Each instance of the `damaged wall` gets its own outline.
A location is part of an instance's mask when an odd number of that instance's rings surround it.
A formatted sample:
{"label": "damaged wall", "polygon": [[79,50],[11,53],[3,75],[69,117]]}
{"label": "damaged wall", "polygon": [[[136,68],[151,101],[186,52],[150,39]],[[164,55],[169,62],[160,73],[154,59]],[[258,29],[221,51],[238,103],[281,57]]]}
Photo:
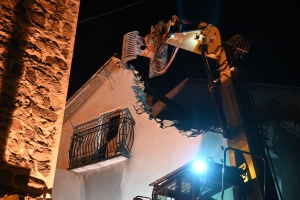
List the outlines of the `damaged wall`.
{"label": "damaged wall", "polygon": [[8,192],[14,188],[19,191],[37,195],[44,193],[50,193],[53,184],[61,130],[71,64],[79,9],[79,0],[6,0],[0,2],[0,122],[0,189],[0,194]]}
{"label": "damaged wall", "polygon": [[264,127],[267,131],[269,140],[266,141],[269,146],[271,146],[270,150],[276,176],[280,177],[283,199],[298,199],[299,195],[298,185],[298,181],[300,177],[299,168],[299,161],[300,157],[299,153],[300,149],[300,104],[299,106],[300,98],[300,89],[291,87],[268,85],[251,84],[252,92],[257,111],[261,121],[266,126]]}
{"label": "damaged wall", "polygon": [[[143,91],[144,84],[134,70],[130,70],[115,66],[109,73],[114,81],[110,86],[107,80],[98,86],[73,113],[70,117],[66,118],[63,125],[62,139],[62,144],[60,148],[57,167],[59,173],[56,174],[55,182],[53,192],[53,199],[69,199],[69,194],[70,188],[75,188],[72,194],[74,199],[120,199],[124,200],[131,199],[138,195],[147,196],[151,196],[152,188],[148,184],[189,162],[199,156],[207,157],[211,157],[220,164],[223,157],[223,149],[227,147],[227,143],[221,134],[211,132],[201,136],[188,138],[183,134],[174,126],[163,127],[149,115],[149,109],[146,105],[146,97]],[[101,114],[116,108],[128,108],[135,122],[134,131],[134,141],[133,146],[130,152],[130,158],[114,164],[96,169],[78,173],[78,180],[73,180],[66,185],[65,180],[74,176],[74,172],[66,170],[68,167],[69,156],[68,152],[74,127],[93,119],[98,118]],[[81,102],[80,95],[76,99]],[[76,104],[75,99],[72,104]]]}

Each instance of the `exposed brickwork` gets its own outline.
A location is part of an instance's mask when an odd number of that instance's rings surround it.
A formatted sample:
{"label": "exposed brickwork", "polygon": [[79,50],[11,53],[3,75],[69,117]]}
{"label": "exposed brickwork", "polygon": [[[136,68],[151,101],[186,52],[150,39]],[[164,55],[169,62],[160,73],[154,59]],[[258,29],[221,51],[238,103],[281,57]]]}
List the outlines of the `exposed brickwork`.
{"label": "exposed brickwork", "polygon": [[73,52],[75,34],[80,0],[6,0],[0,2],[0,178],[1,184],[28,193],[41,194],[50,190],[53,185],[59,143],[71,63]]}

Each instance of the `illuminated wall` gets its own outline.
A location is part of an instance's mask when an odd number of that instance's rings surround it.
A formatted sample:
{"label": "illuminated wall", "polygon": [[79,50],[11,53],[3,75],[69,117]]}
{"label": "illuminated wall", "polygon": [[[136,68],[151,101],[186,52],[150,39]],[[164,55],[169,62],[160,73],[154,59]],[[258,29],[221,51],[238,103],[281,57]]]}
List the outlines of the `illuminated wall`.
{"label": "illuminated wall", "polygon": [[59,143],[70,71],[79,7],[79,0],[10,0],[0,1],[0,128],[0,193],[6,193],[13,190],[33,196],[39,196],[52,191]]}

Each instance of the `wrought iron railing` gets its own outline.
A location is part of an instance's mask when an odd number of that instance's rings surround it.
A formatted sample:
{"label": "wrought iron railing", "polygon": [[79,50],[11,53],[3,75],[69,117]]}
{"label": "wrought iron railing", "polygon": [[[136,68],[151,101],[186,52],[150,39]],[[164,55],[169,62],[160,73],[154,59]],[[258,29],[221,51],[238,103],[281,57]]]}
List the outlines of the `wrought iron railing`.
{"label": "wrought iron railing", "polygon": [[134,138],[134,125],[135,123],[128,109],[121,110],[117,110],[103,115],[98,118],[75,127],[70,146],[69,153],[69,169],[75,168],[87,165],[105,160],[113,157],[118,155],[122,155],[126,157],[130,157],[130,151],[132,147]]}

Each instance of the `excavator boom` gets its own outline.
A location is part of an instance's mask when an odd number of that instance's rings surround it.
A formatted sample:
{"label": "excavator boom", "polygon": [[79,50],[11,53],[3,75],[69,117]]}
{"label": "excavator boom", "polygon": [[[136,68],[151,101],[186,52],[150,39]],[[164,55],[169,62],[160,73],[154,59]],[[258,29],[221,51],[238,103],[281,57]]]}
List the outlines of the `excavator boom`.
{"label": "excavator boom", "polygon": [[[230,165],[245,170],[244,180],[246,191],[248,187],[247,197],[243,196],[243,199],[282,199],[276,178],[272,165],[263,133],[256,115],[254,106],[249,88],[245,77],[233,64],[234,60],[241,58],[249,52],[250,42],[249,40],[239,35],[235,35],[228,41],[222,42],[219,31],[214,25],[201,22],[196,30],[181,32],[180,23],[185,21],[174,15],[168,23],[161,21],[152,28],[150,33],[145,37],[139,37],[137,31],[128,33],[124,37],[122,57],[123,65],[139,56],[144,56],[150,58],[149,74],[150,78],[166,73],[166,72],[174,58],[178,49],[183,49],[197,54],[202,56],[208,77],[209,90],[211,91],[216,108],[223,131],[223,137],[227,139],[228,147],[225,152],[228,152],[229,156]],[[207,58],[216,60],[218,65],[219,77],[213,78]],[[168,45],[174,46],[175,50],[168,60]],[[223,164],[223,178],[226,171],[226,165]],[[222,187],[224,184],[224,180],[222,180]],[[225,189],[222,188],[222,195]]]}

